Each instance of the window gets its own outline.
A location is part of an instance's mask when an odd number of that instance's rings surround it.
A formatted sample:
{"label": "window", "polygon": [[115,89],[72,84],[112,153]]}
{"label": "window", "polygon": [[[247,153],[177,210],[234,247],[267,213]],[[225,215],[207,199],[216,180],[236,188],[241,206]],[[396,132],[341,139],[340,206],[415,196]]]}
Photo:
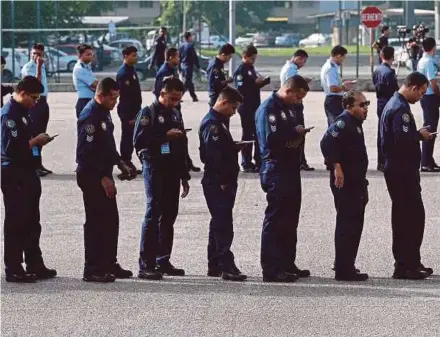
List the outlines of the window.
{"label": "window", "polygon": [[275,7],[290,8],[292,7],[292,1],[274,1],[274,5]]}
{"label": "window", "polygon": [[153,8],[153,1],[140,1],[140,8]]}
{"label": "window", "polygon": [[128,6],[128,1],[115,1],[115,7],[118,8],[127,8]]}
{"label": "window", "polygon": [[315,1],[298,1],[298,4],[299,8],[309,8],[314,6]]}

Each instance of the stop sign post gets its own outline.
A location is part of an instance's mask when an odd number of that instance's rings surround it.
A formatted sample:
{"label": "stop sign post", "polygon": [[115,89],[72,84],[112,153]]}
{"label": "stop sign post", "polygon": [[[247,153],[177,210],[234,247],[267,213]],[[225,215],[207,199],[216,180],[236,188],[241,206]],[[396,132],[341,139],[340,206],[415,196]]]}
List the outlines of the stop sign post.
{"label": "stop sign post", "polygon": [[374,64],[373,57],[373,50],[374,38],[373,29],[380,25],[383,19],[383,14],[381,10],[377,7],[375,6],[369,6],[365,8],[364,8],[361,13],[361,21],[363,25],[370,29],[370,36],[371,50],[370,61],[371,73],[373,74],[374,67],[373,62]]}

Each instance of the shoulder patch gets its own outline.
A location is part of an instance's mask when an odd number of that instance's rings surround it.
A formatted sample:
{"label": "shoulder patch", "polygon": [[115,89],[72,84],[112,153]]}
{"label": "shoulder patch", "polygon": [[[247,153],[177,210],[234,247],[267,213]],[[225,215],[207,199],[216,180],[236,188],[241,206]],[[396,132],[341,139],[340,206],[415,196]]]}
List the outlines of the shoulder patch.
{"label": "shoulder patch", "polygon": [[214,72],[215,74],[219,73],[219,70],[217,68],[213,68],[212,72],[213,70],[213,74]]}
{"label": "shoulder patch", "polygon": [[269,123],[273,123],[272,124],[276,122],[276,116],[272,114],[271,113],[268,117]]}
{"label": "shoulder patch", "polygon": [[217,126],[213,124],[210,126],[210,131],[214,134],[218,134],[219,132],[219,130]]}
{"label": "shoulder patch", "polygon": [[336,124],[337,127],[342,130],[343,128],[344,130],[345,124],[346,123],[342,120],[338,120]]}
{"label": "shoulder patch", "polygon": [[411,120],[410,115],[408,113],[404,113],[402,116],[402,120],[406,123],[409,123]]}
{"label": "shoulder patch", "polygon": [[84,129],[85,129],[86,133],[89,134],[93,134],[95,131],[95,126],[92,124],[87,124]]}
{"label": "shoulder patch", "polygon": [[149,117],[145,116],[142,116],[140,119],[139,123],[143,126],[145,126],[149,124]]}
{"label": "shoulder patch", "polygon": [[128,86],[130,85],[130,81],[128,80],[124,83]]}
{"label": "shoulder patch", "polygon": [[238,75],[237,77],[237,81],[242,81],[243,80],[243,76],[242,75]]}
{"label": "shoulder patch", "polygon": [[15,129],[16,125],[15,121],[11,119],[8,119],[6,122],[6,126],[11,129]]}

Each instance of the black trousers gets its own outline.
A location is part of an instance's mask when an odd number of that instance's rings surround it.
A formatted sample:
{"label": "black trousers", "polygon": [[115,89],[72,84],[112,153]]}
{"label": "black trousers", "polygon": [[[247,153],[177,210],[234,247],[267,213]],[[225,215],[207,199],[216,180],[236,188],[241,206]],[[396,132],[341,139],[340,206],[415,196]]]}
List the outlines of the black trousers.
{"label": "black trousers", "polygon": [[77,183],[82,191],[85,210],[84,239],[85,251],[85,260],[84,275],[89,275],[97,273],[104,273],[109,271],[113,264],[117,263],[117,252],[119,228],[119,216],[116,198],[111,199],[106,196],[104,189],[99,178],[92,177],[82,172],[77,172]]}
{"label": "black trousers", "polygon": [[[32,128],[33,136],[36,136],[41,133],[45,133],[47,129],[48,124],[50,115],[49,106],[48,106],[46,97],[42,96],[30,110],[30,115],[32,123]],[[36,146],[37,151],[34,151],[34,156],[36,157],[37,165],[41,167],[42,161],[42,157],[41,153],[42,151],[42,147]]]}
{"label": "black trousers", "polygon": [[193,67],[189,67],[185,68],[182,67],[182,73],[184,80],[185,91],[189,91],[190,95],[194,100],[197,96],[196,95],[194,86],[193,81]]}
{"label": "black trousers", "polygon": [[1,188],[3,196],[5,210],[4,227],[4,263],[6,272],[16,272],[22,270],[23,254],[28,267],[37,267],[43,265],[42,253],[39,244],[41,232],[39,203],[41,195],[41,183],[35,169],[11,167],[13,166],[8,166],[1,169]]}
{"label": "black trousers", "polygon": [[420,174],[418,170],[402,170],[401,168],[391,169],[386,167],[384,173],[387,186],[392,202],[392,223],[393,241],[392,248],[395,261],[395,266],[406,269],[415,269],[420,267],[421,261],[420,249],[423,239],[425,224],[425,210],[421,194],[420,179]]}
{"label": "black trousers", "polygon": [[[297,104],[296,103],[293,107],[295,112],[297,121],[299,125],[301,125],[305,126],[304,109],[304,105],[301,103]],[[307,160],[305,154],[305,138],[301,145],[301,165],[307,165]]]}
{"label": "black trousers", "polygon": [[121,125],[122,131],[121,129],[120,151],[121,157],[123,161],[127,163],[131,162],[134,148],[133,139],[134,128],[134,124],[132,125],[127,121],[122,121],[121,119]]}
{"label": "black trousers", "polygon": [[[429,132],[437,132],[439,120],[439,101],[437,95],[424,95],[421,100],[421,105],[423,110],[424,124],[425,127],[429,126]],[[435,165],[435,161],[433,157],[434,149],[436,138],[435,134],[432,139],[422,143],[422,166],[426,166],[431,167]]]}

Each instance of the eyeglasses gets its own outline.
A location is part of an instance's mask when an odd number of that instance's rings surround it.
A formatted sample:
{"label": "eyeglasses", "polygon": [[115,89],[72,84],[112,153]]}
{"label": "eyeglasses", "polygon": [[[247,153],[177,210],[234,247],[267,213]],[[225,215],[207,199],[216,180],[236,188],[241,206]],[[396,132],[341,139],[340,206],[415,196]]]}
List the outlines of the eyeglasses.
{"label": "eyeglasses", "polygon": [[370,104],[370,101],[364,101],[366,102],[359,103],[359,107],[363,108],[363,107],[367,106],[367,108]]}
{"label": "eyeglasses", "polygon": [[34,101],[38,101],[40,98],[40,94],[32,95],[31,94],[29,95]]}

